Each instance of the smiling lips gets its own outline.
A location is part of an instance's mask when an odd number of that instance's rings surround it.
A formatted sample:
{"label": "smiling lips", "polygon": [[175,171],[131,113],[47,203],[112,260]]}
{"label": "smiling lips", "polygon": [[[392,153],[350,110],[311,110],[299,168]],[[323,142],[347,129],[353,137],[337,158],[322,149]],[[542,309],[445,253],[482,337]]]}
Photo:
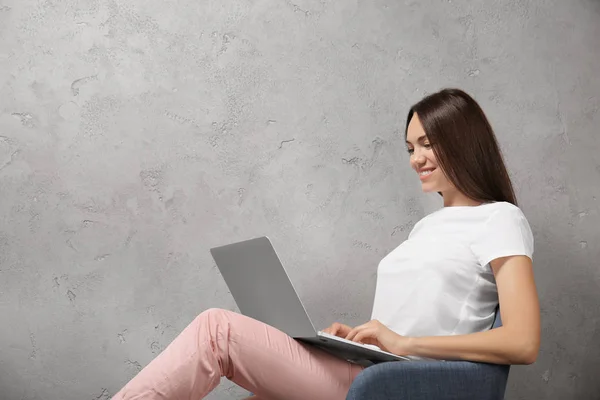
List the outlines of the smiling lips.
{"label": "smiling lips", "polygon": [[436,168],[431,168],[429,169],[421,169],[417,171],[419,176],[420,180],[423,181],[428,178],[429,178],[432,173],[435,169]]}

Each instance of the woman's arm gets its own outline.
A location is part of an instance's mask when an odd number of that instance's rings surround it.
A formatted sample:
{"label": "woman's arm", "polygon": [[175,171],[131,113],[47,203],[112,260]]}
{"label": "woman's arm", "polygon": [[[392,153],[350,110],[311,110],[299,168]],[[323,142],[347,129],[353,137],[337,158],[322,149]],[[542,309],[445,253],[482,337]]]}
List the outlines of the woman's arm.
{"label": "woman's arm", "polygon": [[398,354],[406,354],[430,358],[452,360],[464,360],[502,364],[532,364],[537,359],[540,343],[540,312],[531,259],[525,256],[510,256],[493,260],[491,264],[495,277],[498,290],[500,309],[503,326],[489,331],[464,335],[451,336],[404,338],[398,341],[398,348],[391,351]]}

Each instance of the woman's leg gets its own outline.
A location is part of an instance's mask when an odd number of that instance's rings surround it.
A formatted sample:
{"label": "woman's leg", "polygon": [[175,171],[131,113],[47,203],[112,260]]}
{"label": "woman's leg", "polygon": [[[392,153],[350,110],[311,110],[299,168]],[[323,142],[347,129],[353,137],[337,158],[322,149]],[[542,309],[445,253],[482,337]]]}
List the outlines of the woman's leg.
{"label": "woman's leg", "polygon": [[164,400],[201,399],[216,387],[223,376],[255,394],[262,399],[276,400],[311,399],[341,400],[345,398],[351,383],[362,367],[334,357],[324,352],[298,342],[273,327],[236,313],[224,310],[211,309],[199,315],[167,348],[116,394],[113,400]]}

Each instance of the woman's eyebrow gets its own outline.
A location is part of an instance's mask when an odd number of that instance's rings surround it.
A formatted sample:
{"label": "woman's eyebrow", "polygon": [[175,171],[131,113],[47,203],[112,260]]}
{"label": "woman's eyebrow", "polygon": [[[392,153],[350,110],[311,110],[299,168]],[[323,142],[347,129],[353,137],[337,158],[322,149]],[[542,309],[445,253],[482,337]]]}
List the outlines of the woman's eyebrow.
{"label": "woman's eyebrow", "polygon": [[[425,141],[427,138],[427,136],[425,135],[422,136],[417,139],[417,142],[421,143]],[[408,140],[406,140],[406,144],[413,144]]]}

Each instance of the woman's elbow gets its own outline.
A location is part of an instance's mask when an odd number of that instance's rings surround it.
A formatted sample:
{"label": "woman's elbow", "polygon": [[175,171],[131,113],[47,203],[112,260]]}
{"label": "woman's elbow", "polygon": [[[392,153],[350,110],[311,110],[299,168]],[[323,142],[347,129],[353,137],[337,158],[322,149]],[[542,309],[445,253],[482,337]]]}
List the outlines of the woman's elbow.
{"label": "woman's elbow", "polygon": [[537,359],[538,354],[538,350],[536,349],[532,349],[530,350],[525,350],[521,352],[519,356],[518,355],[516,359],[514,365],[530,365],[534,363]]}
{"label": "woman's elbow", "polygon": [[528,341],[524,341],[513,349],[513,354],[511,364],[516,365],[530,365],[534,363],[537,359],[539,352],[539,342]]}

